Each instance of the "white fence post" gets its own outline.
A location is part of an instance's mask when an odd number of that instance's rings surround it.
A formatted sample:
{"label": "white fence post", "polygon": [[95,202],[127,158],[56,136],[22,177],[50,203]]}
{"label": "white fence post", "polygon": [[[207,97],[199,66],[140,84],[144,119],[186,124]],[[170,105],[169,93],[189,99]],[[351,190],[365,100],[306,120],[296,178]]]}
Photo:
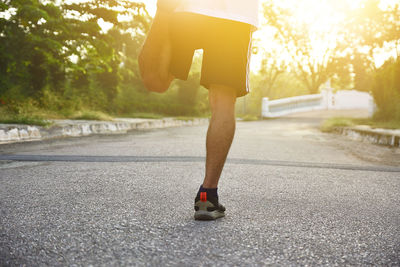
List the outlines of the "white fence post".
{"label": "white fence post", "polygon": [[264,97],[263,99],[262,97],[262,108],[261,117],[268,117],[269,111],[269,99],[268,97]]}
{"label": "white fence post", "polygon": [[324,88],[321,89],[321,93],[323,97],[322,109],[323,108],[330,110],[328,109],[333,109],[335,103],[334,99],[333,88],[331,87],[331,83],[330,79],[324,84]]}
{"label": "white fence post", "polygon": [[376,110],[376,105],[373,97],[371,96],[370,95],[368,106],[368,111],[369,117],[372,117],[374,114]]}
{"label": "white fence post", "polygon": [[322,101],[321,105],[323,109],[330,109],[330,104],[332,101],[332,95],[330,91],[328,90],[330,89],[322,89],[321,92],[322,97]]}

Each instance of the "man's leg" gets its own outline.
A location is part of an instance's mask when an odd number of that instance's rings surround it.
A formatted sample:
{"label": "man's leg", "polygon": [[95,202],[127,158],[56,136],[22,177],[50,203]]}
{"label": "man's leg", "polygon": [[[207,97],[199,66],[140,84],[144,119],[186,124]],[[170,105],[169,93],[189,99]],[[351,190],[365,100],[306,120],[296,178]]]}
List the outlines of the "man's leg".
{"label": "man's leg", "polygon": [[219,203],[218,199],[217,188],[219,179],[228,153],[232,142],[235,130],[235,113],[234,113],[236,97],[236,92],[229,87],[217,85],[212,85],[209,89],[209,98],[212,115],[207,133],[206,150],[207,148],[206,161],[206,168],[204,181],[195,199],[195,220],[213,220],[224,216],[225,207]]}
{"label": "man's leg", "polygon": [[212,115],[207,133],[206,148],[206,167],[205,176],[203,184],[203,188],[216,188],[228,153],[235,133],[235,111],[236,93],[234,89],[225,86],[217,85],[211,85],[209,91],[209,98]]}

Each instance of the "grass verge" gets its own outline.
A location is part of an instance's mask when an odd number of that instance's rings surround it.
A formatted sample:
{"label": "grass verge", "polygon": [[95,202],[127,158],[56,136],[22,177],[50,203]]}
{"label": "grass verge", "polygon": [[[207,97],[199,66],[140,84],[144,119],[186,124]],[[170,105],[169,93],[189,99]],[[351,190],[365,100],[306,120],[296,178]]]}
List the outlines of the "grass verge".
{"label": "grass verge", "polygon": [[20,114],[8,112],[8,111],[4,109],[0,109],[0,123],[5,124],[16,124],[33,125],[46,127],[51,125],[53,123],[48,120],[44,119],[45,118],[41,116],[33,113],[29,114],[30,113],[24,113]]}
{"label": "grass verge", "polygon": [[208,116],[177,116],[175,117],[174,118],[174,119],[179,120],[185,121],[189,121],[194,119],[209,118]]}
{"label": "grass verge", "polygon": [[85,110],[83,111],[79,111],[71,116],[70,119],[79,120],[91,120],[106,121],[110,121],[114,119],[110,116],[102,112],[98,111],[95,111]]}
{"label": "grass verge", "polygon": [[352,119],[353,118],[334,117],[336,118],[330,118],[322,122],[320,129],[323,132],[331,132],[333,131],[335,127],[348,127],[353,126],[355,125]]}
{"label": "grass verge", "polygon": [[400,129],[400,121],[396,120],[379,120],[372,118],[353,118],[337,117],[333,117],[335,118],[330,118],[326,120],[322,123],[320,128],[322,132],[331,132],[333,131],[335,127],[350,127],[358,125],[367,125],[371,127],[372,128],[395,129]]}
{"label": "grass verge", "polygon": [[0,123],[7,124],[16,124],[33,125],[46,127],[51,125],[53,123],[49,121],[39,117],[33,116],[21,115],[18,115],[14,116],[3,117],[0,119]]}
{"label": "grass verge", "polygon": [[[31,106],[23,106],[20,110],[16,110],[4,107],[0,107],[0,123],[9,124],[20,124],[44,126],[49,126],[53,123],[49,120],[56,119],[89,120],[104,121],[112,121],[113,117],[132,118],[155,119],[162,119],[166,117],[165,115],[155,113],[143,112],[139,112],[124,114],[114,114],[110,115],[100,111],[96,111],[88,109],[84,109],[79,111],[64,110],[56,111],[52,111],[38,108]],[[208,117],[206,116],[178,116],[174,119],[186,121],[197,118]]]}
{"label": "grass verge", "polygon": [[136,113],[132,113],[121,115],[120,116],[120,117],[127,118],[135,118],[152,119],[161,119],[165,117],[165,116],[158,114],[154,113],[138,112],[134,112]]}
{"label": "grass verge", "polygon": [[244,115],[239,115],[238,117],[242,119],[242,121],[256,121],[260,120],[260,117],[256,115],[248,114]]}

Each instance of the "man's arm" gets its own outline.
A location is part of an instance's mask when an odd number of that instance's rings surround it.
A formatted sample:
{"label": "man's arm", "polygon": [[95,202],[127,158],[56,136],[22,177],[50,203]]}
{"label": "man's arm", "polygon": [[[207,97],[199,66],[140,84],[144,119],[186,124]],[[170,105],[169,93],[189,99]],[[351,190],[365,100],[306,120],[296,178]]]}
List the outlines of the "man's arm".
{"label": "man's arm", "polygon": [[178,5],[183,1],[181,0],[158,0],[157,2],[157,6],[158,10],[166,12],[173,12]]}

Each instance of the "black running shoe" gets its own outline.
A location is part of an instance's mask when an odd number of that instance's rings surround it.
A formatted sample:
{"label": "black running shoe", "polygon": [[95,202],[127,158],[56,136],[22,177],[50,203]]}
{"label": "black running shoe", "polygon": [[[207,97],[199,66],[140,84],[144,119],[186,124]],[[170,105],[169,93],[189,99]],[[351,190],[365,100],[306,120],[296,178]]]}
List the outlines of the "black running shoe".
{"label": "black running shoe", "polygon": [[195,202],[194,209],[195,207],[195,212],[194,216],[195,220],[214,220],[218,218],[226,216],[225,215],[225,207],[218,202],[218,197],[213,197],[209,196],[208,197],[206,192],[200,192],[199,196],[196,197]]}

